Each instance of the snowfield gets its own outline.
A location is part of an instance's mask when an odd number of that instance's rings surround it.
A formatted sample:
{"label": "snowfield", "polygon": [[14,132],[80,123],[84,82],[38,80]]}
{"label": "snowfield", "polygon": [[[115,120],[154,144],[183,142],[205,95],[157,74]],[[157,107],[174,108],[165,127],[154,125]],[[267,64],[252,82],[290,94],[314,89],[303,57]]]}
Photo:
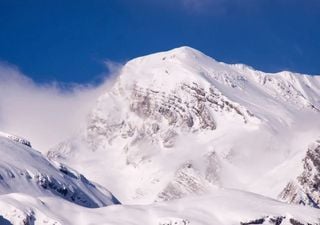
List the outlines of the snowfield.
{"label": "snowfield", "polygon": [[265,73],[244,65],[230,65],[219,62],[192,48],[182,47],[165,52],[158,53],[131,60],[121,70],[111,89],[106,91],[98,100],[86,122],[87,126],[78,136],[63,140],[47,152],[38,152],[31,148],[31,142],[15,136],[0,133],[0,224],[20,224],[91,225],[106,224],[125,225],[129,224],[164,225],[247,225],[251,224],[278,225],[320,225],[320,76],[303,75],[289,72]]}
{"label": "snowfield", "polygon": [[143,224],[152,225],[184,225],[188,224],[193,225],[228,225],[251,224],[319,224],[320,222],[318,209],[283,203],[261,196],[241,191],[217,189],[212,193],[200,196],[195,196],[173,201],[141,206],[133,205],[127,206],[117,205],[94,209],[90,209],[81,207],[62,200],[45,197],[36,199],[31,197],[19,194],[15,194],[5,195],[0,197],[0,212],[5,220],[16,221],[14,224],[24,224],[20,221],[32,221],[26,224],[85,225],[91,224],[98,225],[139,225]]}

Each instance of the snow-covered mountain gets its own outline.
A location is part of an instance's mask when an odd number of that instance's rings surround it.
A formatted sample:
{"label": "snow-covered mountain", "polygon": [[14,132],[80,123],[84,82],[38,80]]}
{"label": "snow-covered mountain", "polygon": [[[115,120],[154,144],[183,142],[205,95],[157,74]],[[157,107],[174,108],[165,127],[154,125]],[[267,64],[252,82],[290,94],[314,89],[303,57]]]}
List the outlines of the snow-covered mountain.
{"label": "snow-covered mountain", "polygon": [[78,225],[101,224],[124,225],[128,224],[167,225],[247,225],[251,224],[276,225],[320,225],[320,99],[320,77],[287,72],[265,73],[243,65],[231,65],[219,62],[192,48],[182,47],[165,52],[158,53],[131,60],[121,70],[111,89],[106,91],[98,100],[87,121],[87,126],[79,135],[57,144],[45,156],[33,149],[29,141],[14,135],[0,133],[0,224],[9,225]]}
{"label": "snow-covered mountain", "polygon": [[61,198],[82,206],[94,208],[118,203],[117,199],[108,191],[102,187],[89,181],[82,175],[71,169],[66,166],[57,163],[53,164],[49,161],[40,153],[30,147],[32,145],[27,140],[3,133],[0,133],[0,195],[15,193],[23,193],[35,197],[51,196],[52,197]]}
{"label": "snow-covered mountain", "polygon": [[[87,128],[79,137],[63,142],[48,153],[49,158],[68,164],[109,189],[124,203],[150,203],[157,201],[176,199],[195,193],[205,193],[216,187],[236,188],[257,193],[271,197],[292,201],[282,195],[291,181],[296,180],[303,171],[303,166],[309,144],[317,140],[320,134],[320,77],[284,72],[273,74],[260,72],[244,65],[230,65],[218,62],[196,50],[188,47],[181,47],[170,51],[158,53],[138,58],[128,62],[122,69],[112,89],[100,97],[87,122]],[[312,193],[320,193],[317,187]],[[307,189],[303,188],[302,192],[307,195]]]}

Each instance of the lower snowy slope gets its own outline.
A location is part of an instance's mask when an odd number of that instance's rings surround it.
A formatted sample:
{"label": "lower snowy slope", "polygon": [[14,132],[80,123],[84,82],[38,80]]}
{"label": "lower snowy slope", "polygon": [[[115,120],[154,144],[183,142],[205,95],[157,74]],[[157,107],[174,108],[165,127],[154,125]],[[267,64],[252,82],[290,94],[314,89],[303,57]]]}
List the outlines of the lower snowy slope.
{"label": "lower snowy slope", "polygon": [[0,223],[6,225],[16,225],[20,224],[29,225],[124,225],[203,225],[247,225],[251,224],[274,225],[320,225],[320,210],[312,208],[278,202],[278,201],[261,196],[240,191],[218,189],[213,192],[205,195],[188,197],[183,199],[149,205],[139,206],[134,205],[128,206],[120,205],[116,205],[95,209],[90,209],[79,206],[54,198],[47,197],[35,198],[20,194],[0,195]]}
{"label": "lower snowy slope", "polygon": [[12,136],[0,135],[0,194],[21,193],[36,197],[41,196],[53,196],[67,200],[83,206],[92,208],[114,204],[118,202],[114,196],[105,189],[87,180],[84,176],[69,168],[60,164],[53,164],[49,161],[40,153],[30,147],[30,143],[26,141],[20,141]]}

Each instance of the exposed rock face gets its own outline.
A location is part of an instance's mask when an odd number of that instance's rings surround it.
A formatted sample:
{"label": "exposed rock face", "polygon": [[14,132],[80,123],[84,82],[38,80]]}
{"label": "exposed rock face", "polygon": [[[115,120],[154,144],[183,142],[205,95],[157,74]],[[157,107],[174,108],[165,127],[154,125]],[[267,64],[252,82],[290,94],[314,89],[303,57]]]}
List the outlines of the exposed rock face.
{"label": "exposed rock face", "polygon": [[35,220],[36,220],[34,216],[34,212],[32,211],[28,214],[27,214],[25,219],[23,219],[23,225],[33,225],[35,224]]}
{"label": "exposed rock face", "polygon": [[176,171],[174,178],[167,186],[158,196],[159,200],[163,200],[166,201],[170,200],[177,199],[184,197],[191,193],[204,193],[206,189],[208,186],[208,182],[201,177],[198,173],[198,171],[194,169],[192,164],[191,162],[185,164],[181,166],[181,168]]}
{"label": "exposed rock face", "polygon": [[[137,84],[135,84],[127,97],[120,92],[121,87],[115,87],[115,89],[106,100],[101,99],[101,101],[108,101],[115,98],[117,102],[122,100],[128,103],[124,107],[129,106],[128,112],[123,109],[117,109],[118,105],[113,106],[116,108],[108,110],[115,112],[121,110],[126,112],[118,112],[123,116],[116,119],[112,116],[102,115],[96,111],[103,112],[99,105],[96,110],[91,116],[88,127],[88,134],[89,140],[94,146],[99,146],[97,137],[107,138],[109,143],[113,143],[115,139],[119,137],[123,139],[131,140],[129,146],[136,145],[141,141],[148,139],[152,142],[157,142],[163,146],[169,148],[174,146],[175,138],[180,132],[198,132],[202,130],[216,130],[217,124],[214,118],[214,112],[223,112],[235,114],[245,123],[254,116],[247,109],[221,95],[218,90],[213,87],[206,89],[194,82],[190,84],[183,83],[175,89],[169,92],[142,87]],[[104,103],[100,102],[101,107],[104,107]],[[133,120],[133,117],[138,117],[138,120]],[[90,141],[91,137],[95,139]]]}
{"label": "exposed rock face", "polygon": [[303,160],[303,172],[298,176],[296,181],[289,182],[285,188],[280,195],[280,199],[281,198],[291,203],[295,203],[299,204],[308,205],[318,208],[320,208],[320,141],[317,141],[309,147],[305,157]]}
{"label": "exposed rock face", "polygon": [[2,136],[7,138],[11,140],[27,146],[29,147],[33,147],[31,145],[31,142],[27,140],[26,139],[15,135],[9,134],[2,132],[0,132],[0,136]]}

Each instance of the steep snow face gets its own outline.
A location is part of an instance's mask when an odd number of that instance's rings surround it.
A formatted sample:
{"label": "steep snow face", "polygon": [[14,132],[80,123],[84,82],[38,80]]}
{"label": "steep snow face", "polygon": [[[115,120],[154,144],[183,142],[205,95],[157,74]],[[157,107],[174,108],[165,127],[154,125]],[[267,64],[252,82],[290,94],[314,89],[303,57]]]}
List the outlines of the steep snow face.
{"label": "steep snow face", "polygon": [[55,165],[50,162],[39,153],[31,148],[23,142],[18,141],[18,143],[15,138],[0,136],[0,195],[11,193],[24,193],[33,196],[53,196],[62,198],[80,205],[93,208],[117,203],[117,201],[110,192],[88,181],[84,176],[69,168],[58,163]]}
{"label": "steep snow face", "polygon": [[116,205],[95,209],[94,210],[74,205],[65,201],[48,197],[34,198],[20,194],[0,195],[0,222],[16,225],[20,224],[55,225],[77,225],[100,224],[125,225],[129,224],[134,225],[146,224],[155,225],[244,225],[254,224],[271,225],[318,225],[320,222],[320,210],[312,208],[282,203],[271,199],[241,191],[229,190],[217,190],[212,193],[195,197],[189,197],[173,201],[141,206],[136,205],[132,206]]}
{"label": "steep snow face", "polygon": [[[186,47],[180,48],[135,59],[125,65],[111,91],[100,97],[89,118],[87,128],[80,137],[64,142],[49,152],[49,157],[69,164],[107,187],[125,203],[142,203],[179,198],[194,193],[204,193],[217,186],[245,189],[273,197],[277,197],[292,177],[274,169],[284,164],[300,163],[307,145],[320,134],[320,77],[283,72],[275,74],[269,74],[258,71],[244,65],[230,65],[218,62],[196,50]],[[286,165],[285,170],[295,178],[301,171]],[[273,173],[282,181],[278,184],[271,179],[260,179]]]}

